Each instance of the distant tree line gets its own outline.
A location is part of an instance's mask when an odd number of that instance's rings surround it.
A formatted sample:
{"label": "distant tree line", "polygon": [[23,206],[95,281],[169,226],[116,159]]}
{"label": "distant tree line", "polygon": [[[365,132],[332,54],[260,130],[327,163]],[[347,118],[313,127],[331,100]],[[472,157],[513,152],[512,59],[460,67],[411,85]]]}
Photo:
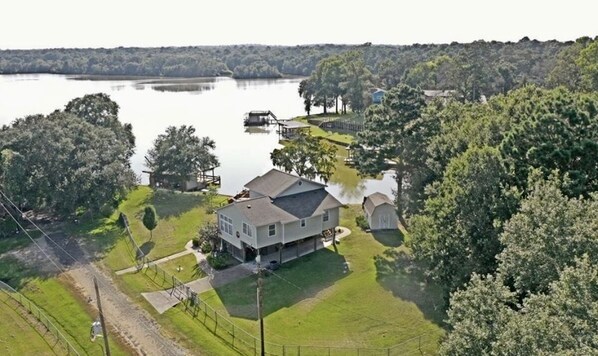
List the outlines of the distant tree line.
{"label": "distant tree line", "polygon": [[529,83],[544,84],[549,74],[554,70],[558,55],[564,49],[576,46],[577,42],[539,41],[524,38],[517,42],[478,41],[466,44],[416,44],[408,46],[374,45],[332,45],[275,46],[253,45],[179,47],[141,48],[8,50],[0,50],[0,74],[23,73],[44,73],[98,75],[126,75],[180,77],[228,75],[239,78],[276,78],[287,75],[298,76],[310,76],[317,68],[319,62],[328,57],[354,51],[362,52],[364,67],[373,74],[373,85],[390,88],[403,81],[409,84],[434,89],[448,88],[453,89],[458,82],[464,95],[476,97],[482,93],[488,95],[504,91],[514,86]]}

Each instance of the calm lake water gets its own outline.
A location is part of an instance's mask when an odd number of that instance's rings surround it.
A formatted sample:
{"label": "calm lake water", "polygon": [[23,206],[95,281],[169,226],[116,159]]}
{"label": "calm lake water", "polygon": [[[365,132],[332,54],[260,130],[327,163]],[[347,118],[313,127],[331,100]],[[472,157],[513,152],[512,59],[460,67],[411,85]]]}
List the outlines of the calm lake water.
{"label": "calm lake water", "polygon": [[[222,165],[215,172],[222,176],[222,185],[219,190],[223,194],[233,195],[239,192],[248,181],[272,168],[269,155],[274,148],[280,147],[274,126],[248,129],[242,125],[243,114],[252,110],[270,110],[279,118],[289,118],[304,114],[302,101],[296,92],[300,79],[260,80],[237,80],[226,78],[167,80],[140,79],[136,80],[75,80],[66,76],[49,75],[0,75],[0,125],[8,124],[16,118],[32,114],[48,114],[57,109],[62,109],[71,99],[88,94],[104,92],[120,105],[119,117],[121,121],[131,123],[137,142],[136,153],[132,159],[132,167],[140,177],[142,183],[147,183],[148,177],[142,172],[145,168],[144,156],[156,137],[171,125],[194,125],[199,136],[209,136],[216,141],[216,153]],[[328,190],[344,203],[360,203],[364,195],[379,191],[390,195],[395,183],[390,172],[381,180],[364,179],[355,186],[330,183]]]}

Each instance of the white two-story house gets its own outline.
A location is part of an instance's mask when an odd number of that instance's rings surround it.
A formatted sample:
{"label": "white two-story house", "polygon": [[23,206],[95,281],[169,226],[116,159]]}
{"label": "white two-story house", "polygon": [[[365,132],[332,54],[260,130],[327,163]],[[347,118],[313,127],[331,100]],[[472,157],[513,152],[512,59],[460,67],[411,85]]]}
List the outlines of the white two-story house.
{"label": "white two-story house", "polygon": [[278,252],[282,257],[282,250],[305,240],[321,238],[325,234],[334,234],[334,229],[339,225],[339,209],[343,204],[325,190],[326,185],[289,174],[278,170],[273,169],[263,175],[255,178],[245,185],[249,192],[249,199],[234,202],[217,210],[220,237],[223,248],[236,258],[242,261],[253,260],[258,254],[266,255]]}

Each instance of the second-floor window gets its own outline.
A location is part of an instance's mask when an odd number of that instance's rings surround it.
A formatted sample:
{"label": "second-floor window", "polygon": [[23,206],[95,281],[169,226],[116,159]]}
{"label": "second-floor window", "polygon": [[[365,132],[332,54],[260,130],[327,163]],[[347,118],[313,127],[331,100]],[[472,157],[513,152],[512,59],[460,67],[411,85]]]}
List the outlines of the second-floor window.
{"label": "second-floor window", "polygon": [[220,226],[220,230],[230,235],[231,235],[233,234],[233,230],[232,219],[224,215],[220,214],[220,220],[219,218]]}
{"label": "second-floor window", "polygon": [[268,226],[268,236],[275,236],[276,234],[276,225],[274,224]]}
{"label": "second-floor window", "polygon": [[306,219],[301,219],[300,222],[300,227],[302,227],[302,228],[306,226]]}
{"label": "second-floor window", "polygon": [[323,221],[325,222],[329,221],[329,214],[328,210],[325,210],[323,216]]}
{"label": "second-floor window", "polygon": [[252,231],[251,226],[243,222],[243,233],[248,236],[251,237],[252,237]]}

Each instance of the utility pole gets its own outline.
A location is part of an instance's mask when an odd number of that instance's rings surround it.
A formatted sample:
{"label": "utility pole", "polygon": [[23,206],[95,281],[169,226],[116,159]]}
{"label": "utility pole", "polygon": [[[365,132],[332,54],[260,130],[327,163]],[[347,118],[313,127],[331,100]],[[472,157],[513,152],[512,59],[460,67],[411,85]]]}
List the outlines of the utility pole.
{"label": "utility pole", "polygon": [[262,290],[263,286],[262,271],[260,263],[261,261],[261,257],[259,254],[256,258],[257,268],[258,273],[257,288],[257,309],[259,321],[260,331],[260,355],[265,356],[264,339],[264,331],[262,310],[263,308],[263,301]]}
{"label": "utility pole", "polygon": [[105,347],[105,354],[106,356],[110,356],[111,355],[109,347],[107,330],[106,327],[105,323],[102,309],[101,304],[99,290],[96,278],[95,277],[93,278],[96,295],[97,301],[97,305],[99,312],[100,322],[102,330]]}

